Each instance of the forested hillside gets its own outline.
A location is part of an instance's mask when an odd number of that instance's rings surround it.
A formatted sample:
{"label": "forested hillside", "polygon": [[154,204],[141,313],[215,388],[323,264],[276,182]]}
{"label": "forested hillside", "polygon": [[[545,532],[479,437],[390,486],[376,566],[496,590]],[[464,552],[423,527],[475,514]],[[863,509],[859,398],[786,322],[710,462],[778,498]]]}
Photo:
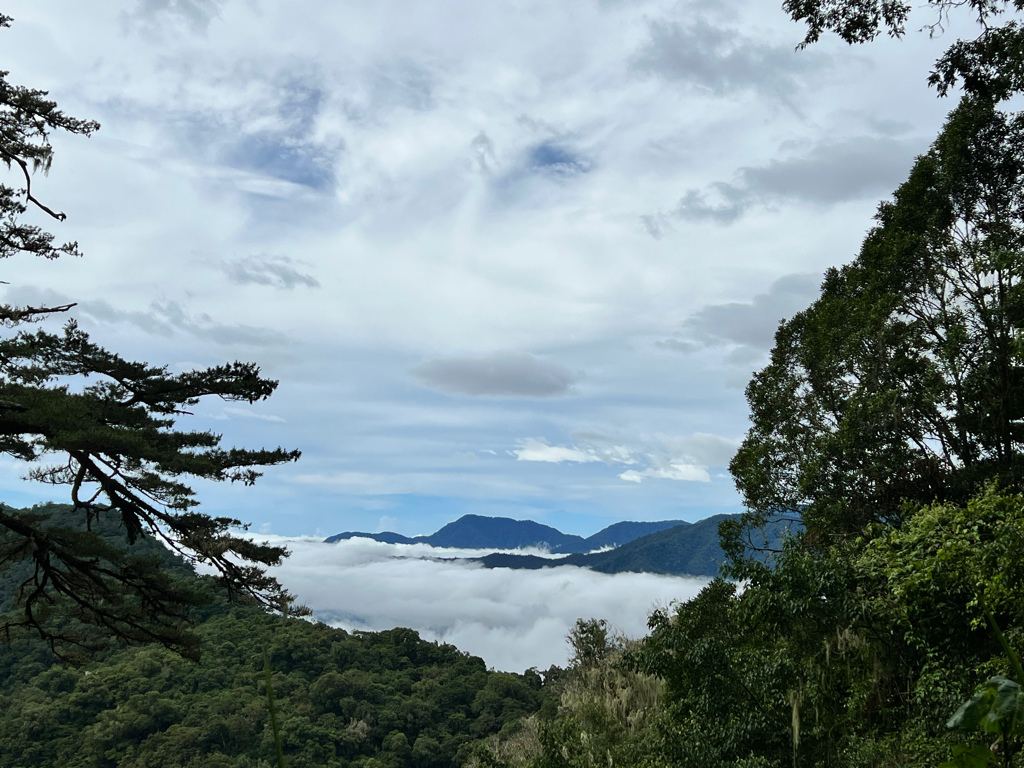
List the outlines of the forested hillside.
{"label": "forested hillside", "polygon": [[[738,521],[738,516],[718,515],[690,524],[677,525],[635,538],[612,550],[552,558],[504,553],[494,553],[475,560],[490,568],[536,569],[570,565],[589,568],[602,573],[640,572],[664,574],[712,577],[718,575],[727,558],[720,544],[719,525],[728,519]],[[756,532],[758,549],[750,551],[751,556],[762,557],[766,552],[778,550],[787,536],[799,530],[799,522],[795,520],[767,523]]]}
{"label": "forested hillside", "polygon": [[[338,766],[413,766],[427,768],[462,764],[477,740],[498,732],[505,724],[540,708],[542,678],[533,672],[522,675],[488,672],[484,662],[451,646],[425,642],[409,629],[354,634],[301,619],[271,615],[257,605],[228,604],[207,580],[197,580],[174,556],[150,540],[137,543],[136,555],[155,558],[206,593],[207,604],[195,617],[203,655],[198,664],[162,647],[109,648],[82,666],[58,664],[45,643],[31,636],[0,646],[0,766],[7,768],[91,767],[236,768],[277,765],[266,691],[265,661],[269,667],[285,760],[291,768]],[[25,511],[48,516],[47,525],[73,525],[76,519],[68,507],[48,506]],[[0,601],[5,604],[26,570],[17,568],[0,573]],[[102,518],[95,524],[109,542],[124,541],[116,525]]]}

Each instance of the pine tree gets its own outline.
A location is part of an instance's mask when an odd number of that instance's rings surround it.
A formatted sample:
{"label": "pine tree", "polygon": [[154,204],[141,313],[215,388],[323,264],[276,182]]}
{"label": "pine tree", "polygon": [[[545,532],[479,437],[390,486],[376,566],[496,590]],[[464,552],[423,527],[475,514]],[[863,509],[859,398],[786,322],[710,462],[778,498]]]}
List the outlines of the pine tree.
{"label": "pine tree", "polygon": [[[29,479],[69,487],[71,503],[82,525],[74,528],[49,524],[45,516],[0,506],[0,571],[14,567],[25,574],[14,610],[0,616],[0,636],[8,639],[26,631],[42,635],[59,654],[96,646],[111,638],[135,642],[159,642],[194,658],[198,655],[197,639],[188,630],[189,608],[200,599],[194,587],[176,580],[151,557],[139,556],[131,545],[143,540],[159,540],[191,563],[212,566],[226,589],[272,608],[286,609],[291,597],[264,571],[287,554],[283,548],[259,544],[233,533],[240,520],[201,514],[189,478],[254,483],[263,467],[298,459],[299,451],[223,448],[218,433],[177,429],[177,421],[206,396],[251,403],[267,398],[277,386],[252,363],[234,362],[207,369],[174,374],[164,367],[126,360],[94,343],[71,319],[60,333],[12,329],[75,305],[58,306],[0,306],[0,323],[13,330],[0,341],[0,452],[31,464]],[[0,156],[16,182],[0,185],[0,259],[27,254],[49,259],[80,253],[75,241],[57,245],[52,234],[21,220],[30,207],[62,222],[66,217],[38,199],[32,182],[50,169],[53,153],[50,136],[54,130],[89,137],[100,125],[63,114],[44,92],[8,83],[7,72],[0,72]],[[128,544],[122,548],[91,529],[99,517],[118,520]],[[9,27],[11,18],[0,13],[0,27]]]}

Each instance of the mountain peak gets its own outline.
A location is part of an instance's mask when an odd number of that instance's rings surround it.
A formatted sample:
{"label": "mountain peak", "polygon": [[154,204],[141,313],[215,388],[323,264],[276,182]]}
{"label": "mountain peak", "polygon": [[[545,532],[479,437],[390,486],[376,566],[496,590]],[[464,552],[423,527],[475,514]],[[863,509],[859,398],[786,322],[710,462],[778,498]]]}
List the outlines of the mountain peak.
{"label": "mountain peak", "polygon": [[371,533],[345,532],[326,538],[326,544],[352,538],[367,538],[386,543],[423,543],[436,547],[474,549],[498,549],[509,550],[529,548],[543,548],[558,554],[584,553],[600,549],[620,546],[640,537],[689,523],[678,520],[648,522],[622,521],[609,526],[587,538],[562,532],[555,528],[532,520],[518,520],[506,517],[493,517],[469,513],[447,524],[431,535],[411,538],[392,532]]}

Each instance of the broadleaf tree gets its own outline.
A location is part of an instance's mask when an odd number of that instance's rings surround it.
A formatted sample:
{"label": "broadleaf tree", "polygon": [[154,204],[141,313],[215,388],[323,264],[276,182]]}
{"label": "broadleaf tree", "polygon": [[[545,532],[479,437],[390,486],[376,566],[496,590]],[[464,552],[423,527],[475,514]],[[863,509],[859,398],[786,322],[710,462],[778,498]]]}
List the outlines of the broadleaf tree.
{"label": "broadleaf tree", "polygon": [[1004,113],[987,98],[967,96],[953,112],[932,148],[917,160],[908,179],[878,211],[876,227],[868,233],[857,260],[826,273],[820,299],[780,326],[769,365],[754,376],[746,390],[753,424],[730,466],[753,522],[784,511],[802,515],[811,541],[860,533],[869,522],[898,523],[910,504],[946,500],[964,503],[992,476],[1014,489],[1024,485],[1024,160],[1024,115]]}
{"label": "broadleaf tree", "polygon": [[[42,635],[60,655],[88,649],[111,639],[161,643],[192,657],[198,656],[197,639],[189,632],[188,611],[200,596],[157,566],[152,559],[137,556],[90,531],[90,524],[100,515],[118,518],[129,545],[144,537],[160,540],[188,561],[212,567],[227,590],[273,608],[287,609],[291,598],[264,569],[279,562],[287,551],[236,534],[240,520],[199,513],[190,478],[253,484],[263,467],[296,460],[300,452],[281,448],[253,450],[223,447],[216,432],[180,430],[176,422],[204,397],[252,403],[267,398],[278,386],[251,363],[233,362],[202,370],[172,373],[165,367],[127,360],[99,346],[71,319],[59,333],[12,328],[72,308],[68,306],[0,306],[0,322],[12,330],[0,342],[0,452],[28,464],[27,475],[32,480],[68,487],[70,499],[83,524],[77,528],[49,525],[45,517],[0,506],[0,569],[17,568],[25,575],[13,610],[0,616],[0,639],[26,632]],[[11,84],[5,72],[0,73],[0,160],[8,167],[8,179],[0,185],[0,258],[29,255],[50,259],[80,253],[76,242],[58,244],[52,234],[22,218],[31,209],[58,222],[66,218],[41,200],[33,182],[50,168],[54,152],[49,137],[54,130],[86,137],[99,128],[97,123],[64,115],[45,92]],[[0,27],[9,27],[11,18],[0,14]]]}
{"label": "broadleaf tree", "polygon": [[[924,27],[931,35],[941,35],[965,13],[977,24],[978,34],[972,39],[957,39],[939,59],[928,81],[944,96],[959,85],[969,94],[1001,101],[1024,89],[1024,29],[1020,15],[1024,10],[1024,0],[927,0],[923,8],[932,15],[924,17]],[[784,0],[783,8],[796,21],[805,23],[807,32],[801,47],[817,42],[825,32],[833,32],[849,44],[867,43],[883,33],[900,38],[906,33],[913,5],[905,0]]]}

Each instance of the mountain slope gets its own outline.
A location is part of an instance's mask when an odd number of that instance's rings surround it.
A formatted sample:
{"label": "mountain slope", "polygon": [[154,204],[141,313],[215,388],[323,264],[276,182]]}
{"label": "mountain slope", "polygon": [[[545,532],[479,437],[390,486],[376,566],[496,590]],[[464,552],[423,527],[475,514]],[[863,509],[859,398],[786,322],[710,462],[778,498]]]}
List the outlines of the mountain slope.
{"label": "mountain slope", "polygon": [[[605,573],[642,572],[671,575],[716,576],[726,557],[719,544],[718,527],[721,521],[738,516],[730,515],[717,515],[692,524],[682,524],[635,539],[613,550],[586,554],[574,554],[557,558],[549,558],[497,553],[473,560],[488,568],[535,569],[565,565],[585,567]],[[789,529],[789,524],[778,523],[767,530],[767,546],[776,547]]]}
{"label": "mountain slope", "polygon": [[490,517],[468,514],[446,525],[430,536],[421,538],[424,542],[437,547],[515,549],[530,547],[546,547],[552,551],[578,551],[584,544],[584,539],[580,536],[565,534],[552,527],[528,520],[522,521],[499,517]]}
{"label": "mountain slope", "polygon": [[724,558],[724,554],[719,545],[718,528],[720,522],[730,516],[726,515],[717,515],[689,525],[679,525],[638,538],[610,551],[586,555],[588,567],[601,572],[614,573],[631,571],[680,575],[715,576]]}
{"label": "mountain slope", "polygon": [[391,532],[367,533],[369,532],[343,532],[338,534],[330,536],[323,541],[326,543],[334,543],[338,541],[354,538],[365,538],[380,542],[394,544],[398,543],[403,544],[410,544],[422,542],[425,537],[420,537],[410,538],[397,533]]}
{"label": "mountain slope", "polygon": [[611,525],[592,535],[585,540],[588,549],[579,551],[591,551],[607,547],[618,547],[641,537],[681,525],[690,525],[686,521],[678,520],[666,520],[668,521],[645,522],[624,521]]}

